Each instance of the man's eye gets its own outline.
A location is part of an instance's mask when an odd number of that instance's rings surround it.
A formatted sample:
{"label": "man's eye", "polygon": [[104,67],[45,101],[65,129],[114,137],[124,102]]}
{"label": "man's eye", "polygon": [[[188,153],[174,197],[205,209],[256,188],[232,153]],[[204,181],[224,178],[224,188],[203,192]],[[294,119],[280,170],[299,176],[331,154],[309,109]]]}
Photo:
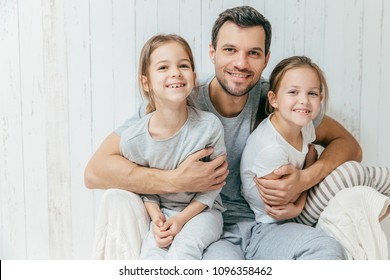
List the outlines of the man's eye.
{"label": "man's eye", "polygon": [[250,51],[249,54],[250,56],[254,56],[259,57],[260,55],[260,53],[256,51]]}

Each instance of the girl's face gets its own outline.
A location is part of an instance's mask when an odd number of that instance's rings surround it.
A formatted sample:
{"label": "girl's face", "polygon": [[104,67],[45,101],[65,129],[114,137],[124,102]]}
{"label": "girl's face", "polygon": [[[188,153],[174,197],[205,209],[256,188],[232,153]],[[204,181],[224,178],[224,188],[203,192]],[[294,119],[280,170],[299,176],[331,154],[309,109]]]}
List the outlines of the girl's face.
{"label": "girl's face", "polygon": [[270,103],[274,109],[275,114],[291,125],[292,124],[302,127],[306,125],[318,115],[321,109],[321,103],[322,97],[320,89],[321,85],[320,80],[315,70],[309,67],[301,67],[297,68],[294,68],[287,71],[282,78],[278,91],[274,94],[271,90],[268,94]]}
{"label": "girl's face", "polygon": [[148,77],[143,76],[142,83],[145,91],[152,93],[157,108],[160,105],[166,106],[182,104],[190,94],[194,86],[196,76],[191,66],[191,63],[188,55],[182,45],[176,42],[168,42],[153,51],[150,58],[150,63],[148,71]]}

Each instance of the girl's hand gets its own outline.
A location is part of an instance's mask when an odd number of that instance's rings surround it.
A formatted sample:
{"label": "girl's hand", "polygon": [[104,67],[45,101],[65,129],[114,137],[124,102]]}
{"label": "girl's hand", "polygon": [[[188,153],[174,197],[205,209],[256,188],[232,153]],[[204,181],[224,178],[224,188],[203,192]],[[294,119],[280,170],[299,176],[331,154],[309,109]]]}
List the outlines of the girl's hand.
{"label": "girl's hand", "polygon": [[161,228],[162,231],[166,231],[170,232],[171,236],[173,237],[177,235],[185,224],[185,221],[181,218],[180,214],[177,215],[168,219]]}
{"label": "girl's hand", "polygon": [[155,214],[152,218],[153,224],[153,231],[154,237],[159,248],[165,248],[169,246],[172,242],[173,238],[169,231],[163,230],[162,231],[162,227],[166,221],[166,219],[163,213],[161,212],[160,212]]}
{"label": "girl's hand", "polygon": [[293,218],[297,216],[301,213],[302,209],[293,203],[289,203],[285,205],[275,206],[271,206],[267,204],[265,204],[265,208],[267,212],[268,215],[277,220],[284,220]]}

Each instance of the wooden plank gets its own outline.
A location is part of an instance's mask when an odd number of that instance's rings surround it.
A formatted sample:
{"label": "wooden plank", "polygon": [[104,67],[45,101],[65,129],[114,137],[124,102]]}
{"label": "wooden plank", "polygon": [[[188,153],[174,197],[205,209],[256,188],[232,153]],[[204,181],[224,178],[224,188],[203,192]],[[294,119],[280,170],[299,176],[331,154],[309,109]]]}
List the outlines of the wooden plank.
{"label": "wooden plank", "polygon": [[379,124],[380,115],[379,114],[379,104],[380,100],[379,95],[380,89],[381,65],[382,61],[380,49],[378,46],[381,46],[382,14],[382,2],[375,1],[376,5],[364,1],[364,26],[363,30],[364,34],[363,46],[362,77],[361,102],[360,135],[360,142],[363,148],[364,154],[363,163],[370,165],[375,164],[378,159],[378,148],[379,131],[383,129]]}
{"label": "wooden plank", "polygon": [[[390,95],[389,91],[390,87],[390,47],[390,5],[389,1],[383,1],[383,7],[381,17],[381,56],[381,62],[380,66],[381,70],[380,82],[379,105],[379,113],[377,121],[379,130],[377,150],[378,157],[376,163],[376,164],[384,166],[390,166],[390,128],[389,130],[390,112],[389,108],[390,104]],[[388,219],[388,229],[390,234],[390,219]],[[390,249],[390,242],[388,242],[389,247]]]}
{"label": "wooden plank", "polygon": [[137,107],[137,101],[140,99],[138,87],[138,75],[137,62],[138,58],[135,53],[136,51],[136,44],[134,39],[136,35],[135,16],[136,12],[135,5],[135,1],[120,0],[122,1],[113,1],[113,29],[112,34],[113,46],[113,72],[114,94],[114,127],[117,127],[123,123],[123,121],[131,116],[136,112]]}
{"label": "wooden plank", "polygon": [[324,41],[325,27],[325,17],[326,3],[322,0],[313,0],[305,2],[305,20],[304,33],[305,31],[304,40],[304,54],[309,57],[322,68],[323,66]]}
{"label": "wooden plank", "polygon": [[[344,105],[343,95],[344,85],[344,69],[345,43],[344,36],[345,38],[345,29],[344,21],[345,11],[344,2],[326,1],[325,24],[323,63],[322,68],[326,74],[331,98],[329,104],[327,114],[333,117],[342,123],[339,116]],[[335,45],[337,41],[337,47]]]}
{"label": "wooden plank", "polygon": [[2,1],[0,11],[0,120],[0,137],[1,141],[0,148],[0,217],[0,259],[26,259],[26,238],[25,215],[24,191],[23,145],[20,76],[19,35],[19,28],[18,21],[19,17],[17,1],[7,0],[9,1]]}
{"label": "wooden plank", "polygon": [[108,0],[98,2],[94,1],[90,1],[90,27],[91,77],[92,111],[92,145],[94,151],[106,137],[114,128],[114,94],[113,71],[113,37],[112,1]]}
{"label": "wooden plank", "polygon": [[301,55],[304,53],[305,31],[304,27],[305,23],[305,0],[298,0],[294,1],[285,1],[285,13],[284,20],[285,18],[284,27],[285,32],[284,39],[285,37],[284,51],[283,56],[288,57],[294,55]]}
{"label": "wooden plank", "polygon": [[[360,95],[361,88],[363,40],[363,0],[358,1],[345,1],[344,18],[344,35],[343,33],[344,47],[342,61],[343,76],[342,79],[342,90],[338,93],[337,100],[341,100],[336,103],[334,101],[331,105],[337,108],[337,119],[358,139],[360,132],[360,106],[361,108],[360,98],[355,98]],[[331,93],[332,100],[337,93]]]}
{"label": "wooden plank", "polygon": [[71,213],[70,165],[68,117],[67,76],[66,49],[63,7],[60,2],[42,1],[43,50],[44,72],[44,91],[46,95],[46,116],[47,170],[48,202],[49,249],[51,259],[65,259],[72,258],[72,236]]}
{"label": "wooden plank", "polygon": [[277,1],[267,1],[265,4],[265,13],[261,13],[270,21],[272,28],[272,37],[270,51],[270,59],[268,64],[266,68],[263,72],[263,76],[267,79],[275,66],[280,60],[284,58],[285,32],[285,27],[284,29],[285,21],[285,1]]}
{"label": "wooden plank", "polygon": [[92,99],[91,92],[91,77],[90,44],[89,39],[90,31],[89,24],[90,20],[89,13],[89,1],[69,0],[65,2],[64,10],[65,16],[65,28],[67,59],[67,81],[69,104],[69,138],[70,160],[71,207],[72,233],[72,257],[75,259],[90,259],[92,255],[92,249],[95,230],[94,229],[94,222],[95,215],[94,208],[94,192],[85,187],[83,181],[83,171],[92,154],[91,128],[92,124],[92,118],[91,103]]}
{"label": "wooden plank", "polygon": [[219,14],[224,10],[223,5],[223,1],[201,0],[201,20],[202,24],[201,29],[201,38],[202,44],[207,46],[207,48],[203,47],[201,54],[201,65],[202,75],[207,73],[208,74],[214,74],[214,64],[211,63],[209,55],[209,50],[208,46],[211,42],[211,33],[213,25]]}
{"label": "wooden plank", "polygon": [[[184,0],[180,0],[180,20],[179,24],[180,28],[179,34],[184,37],[191,46],[195,61],[195,71],[200,75],[203,71],[201,62],[202,62],[201,56],[202,52],[207,55],[209,41],[201,41],[201,24],[202,26],[201,17],[201,1]],[[187,20],[190,14],[191,20]]]}
{"label": "wooden plank", "polygon": [[[179,0],[171,0],[169,1],[158,1],[155,5],[157,9],[157,32],[162,33],[171,34],[169,33],[180,34],[180,23],[181,15],[180,11],[181,1]],[[188,21],[189,15],[183,15]]]}
{"label": "wooden plank", "polygon": [[[244,2],[243,0],[223,0],[223,6],[221,12],[224,10],[235,7],[240,6],[241,6],[245,3]],[[215,17],[214,21],[216,19]]]}
{"label": "wooden plank", "polygon": [[46,127],[46,95],[44,90],[43,55],[42,10],[40,5],[35,2],[25,1],[19,2],[19,22],[21,69],[21,90],[22,96],[21,100],[23,131],[24,170],[25,192],[26,224],[26,243],[27,259],[49,259],[48,197],[46,141],[47,134]]}
{"label": "wooden plank", "polygon": [[[136,64],[138,70],[140,52],[147,40],[158,32],[158,27],[157,20],[158,16],[157,3],[155,0],[136,0],[135,27],[135,44]],[[141,103],[143,100],[139,94],[136,95],[137,104]]]}

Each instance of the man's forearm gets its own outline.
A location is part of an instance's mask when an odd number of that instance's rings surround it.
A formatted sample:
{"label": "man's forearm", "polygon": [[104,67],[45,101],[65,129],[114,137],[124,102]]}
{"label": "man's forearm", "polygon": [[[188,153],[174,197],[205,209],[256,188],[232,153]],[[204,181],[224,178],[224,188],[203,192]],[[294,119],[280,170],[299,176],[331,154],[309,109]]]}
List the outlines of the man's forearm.
{"label": "man's forearm", "polygon": [[344,163],[352,160],[357,161],[361,161],[362,157],[362,151],[360,145],[352,135],[339,123],[330,117],[325,115],[323,120],[319,127],[316,130],[316,134],[317,138],[315,143],[320,145],[325,148],[321,154],[319,159],[312,165],[306,169],[302,171],[303,180],[305,183],[305,187],[302,191],[308,189],[322,181],[323,179],[339,166]]}
{"label": "man's forearm", "polygon": [[161,170],[144,167],[139,166],[119,155],[112,155],[100,160],[98,159],[93,159],[86,168],[85,173],[85,185],[89,188],[93,189],[97,188],[101,189],[118,188],[130,191],[135,193],[150,194],[159,194],[172,191],[170,190],[171,184],[169,180],[171,170]]}
{"label": "man's forearm", "polygon": [[319,158],[316,162],[306,169],[302,171],[306,179],[306,190],[319,183],[328,175],[339,166],[344,163],[348,161],[361,161],[362,157],[361,149],[359,144],[355,141],[345,141],[345,139],[336,139],[327,146],[321,154]]}

